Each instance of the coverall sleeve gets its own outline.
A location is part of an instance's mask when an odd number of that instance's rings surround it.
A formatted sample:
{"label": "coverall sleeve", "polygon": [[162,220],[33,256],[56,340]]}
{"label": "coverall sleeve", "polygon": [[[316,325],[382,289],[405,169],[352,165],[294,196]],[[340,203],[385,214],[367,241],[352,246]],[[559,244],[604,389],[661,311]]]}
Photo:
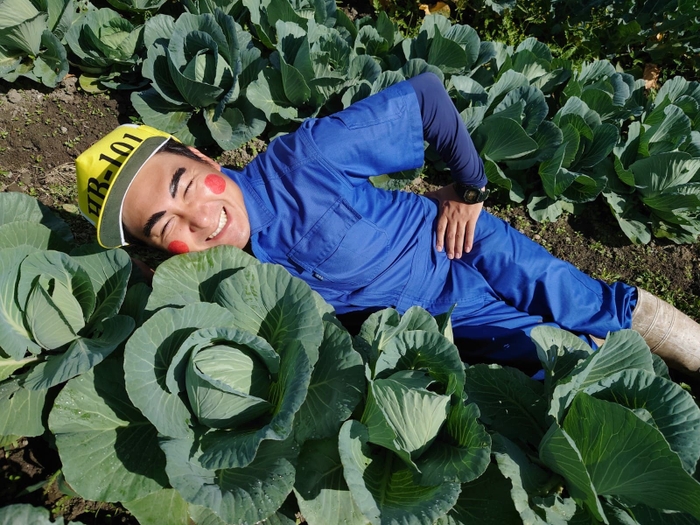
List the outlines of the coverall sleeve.
{"label": "coverall sleeve", "polygon": [[317,149],[326,161],[357,185],[368,177],[422,167],[424,155],[423,125],[415,91],[408,82],[400,82],[374,95],[357,102],[345,109],[328,117],[307,120],[302,127],[306,127]]}
{"label": "coverall sleeve", "polygon": [[415,90],[422,117],[424,137],[436,150],[450,168],[453,180],[465,184],[475,186],[480,188],[485,186],[487,182],[483,163],[458,112],[439,78],[434,73],[424,73],[408,80]]}

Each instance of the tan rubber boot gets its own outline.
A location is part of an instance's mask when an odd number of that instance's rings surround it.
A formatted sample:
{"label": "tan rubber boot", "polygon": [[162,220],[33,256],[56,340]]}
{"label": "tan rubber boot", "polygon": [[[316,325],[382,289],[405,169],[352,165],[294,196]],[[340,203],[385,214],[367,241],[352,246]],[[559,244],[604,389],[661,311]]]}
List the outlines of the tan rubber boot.
{"label": "tan rubber boot", "polygon": [[633,312],[632,321],[632,329],[640,333],[649,346],[651,351],[663,359],[669,367],[696,377],[700,374],[700,325],[671,305],[652,294],[638,287],[638,300]]}

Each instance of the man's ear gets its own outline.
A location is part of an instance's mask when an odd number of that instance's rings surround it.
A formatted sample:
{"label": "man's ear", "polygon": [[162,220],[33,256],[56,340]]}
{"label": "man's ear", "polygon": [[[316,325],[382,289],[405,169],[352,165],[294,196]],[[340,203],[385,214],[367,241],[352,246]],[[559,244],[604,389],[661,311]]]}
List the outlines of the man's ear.
{"label": "man's ear", "polygon": [[221,165],[202,153],[197,149],[189,145],[188,148],[192,152],[198,157],[208,164],[214,167],[217,171],[221,171]]}

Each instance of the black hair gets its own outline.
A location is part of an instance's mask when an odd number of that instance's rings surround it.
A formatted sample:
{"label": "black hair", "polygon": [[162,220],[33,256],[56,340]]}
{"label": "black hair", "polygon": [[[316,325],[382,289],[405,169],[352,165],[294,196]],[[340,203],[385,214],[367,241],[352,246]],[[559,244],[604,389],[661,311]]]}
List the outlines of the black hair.
{"label": "black hair", "polygon": [[179,155],[198,162],[206,164],[206,161],[195,153],[187,146],[176,140],[171,138],[166,142],[158,152],[159,153],[169,153]]}

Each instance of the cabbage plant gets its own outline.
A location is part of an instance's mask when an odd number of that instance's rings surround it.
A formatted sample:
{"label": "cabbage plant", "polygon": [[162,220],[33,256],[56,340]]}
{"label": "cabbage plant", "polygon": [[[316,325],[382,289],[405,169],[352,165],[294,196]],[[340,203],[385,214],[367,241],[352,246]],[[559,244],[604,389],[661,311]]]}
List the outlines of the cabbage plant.
{"label": "cabbage plant", "polygon": [[234,149],[263,131],[265,123],[242,95],[248,78],[256,76],[263,63],[259,51],[252,44],[250,35],[237,24],[232,17],[217,9],[214,14],[206,13],[199,15],[184,13],[176,20],[167,15],[157,15],[147,21],[144,31],[144,42],[147,49],[147,57],[143,62],[142,75],[151,81],[151,88],[132,94],[131,101],[145,123],[174,135],[186,144],[203,145],[215,142],[224,149]]}
{"label": "cabbage plant", "polygon": [[[49,389],[89,370],[116,349],[132,331],[135,322],[129,316],[119,315],[131,269],[131,260],[123,250],[107,251],[88,245],[66,252],[48,248],[68,249],[63,225],[55,219],[48,219],[44,209],[29,197],[17,194],[2,194],[0,261],[0,340],[0,406],[0,435],[36,436],[43,433],[42,412],[45,398]],[[55,232],[40,222],[55,226]]]}
{"label": "cabbage plant", "polygon": [[697,214],[700,209],[700,177],[698,161],[700,157],[700,132],[695,124],[700,114],[700,85],[695,81],[689,82],[679,76],[666,82],[656,95],[653,105],[644,113],[639,121],[630,124],[626,140],[617,145],[613,152],[614,168],[610,183],[605,193],[605,198],[624,232],[633,242],[648,243],[652,233],[658,237],[664,237],[678,243],[696,242],[700,233],[700,222]]}
{"label": "cabbage plant", "polygon": [[131,400],[161,435],[159,444],[166,457],[165,469],[170,484],[189,504],[207,507],[228,523],[255,523],[274,515],[293,489],[300,446],[307,440],[333,437],[358,403],[363,393],[363,370],[361,356],[354,351],[350,336],[336,321],[329,306],[304,283],[277,266],[261,264],[234,247],[221,246],[208,251],[175,257],[160,266],[154,277],[154,288],[147,306],[150,316],[127,342],[124,359],[125,387]]}
{"label": "cabbage plant", "polygon": [[74,0],[46,0],[42,2],[33,2],[29,0],[3,0],[0,4],[0,78],[12,82],[20,76],[24,76],[49,87],[54,87],[66,76],[69,67],[66,50],[62,43],[63,36],[70,26],[80,15],[81,2]]}
{"label": "cabbage plant", "polygon": [[[426,310],[412,308],[401,317],[393,308],[377,312],[368,318],[355,340],[356,347],[364,356],[368,393],[362,410],[343,424],[337,438],[307,444],[301,455],[303,475],[298,477],[296,488],[300,510],[310,524],[339,523],[368,523],[377,524],[410,523],[431,525],[445,516],[457,501],[462,485],[481,476],[489,464],[491,438],[478,420],[479,410],[464,394],[464,366],[456,347],[445,334],[449,334],[448,323],[436,321]],[[333,473],[342,470],[342,477]]]}
{"label": "cabbage plant", "polygon": [[[81,87],[87,91],[97,91],[103,86],[107,88],[139,87],[130,83],[135,81],[134,74],[141,61],[139,51],[143,44],[143,26],[136,27],[128,20],[111,9],[105,8],[90,11],[79,21],[72,25],[66,34],[66,41],[71,50],[79,59],[79,66],[83,72],[80,77]],[[137,83],[143,83],[142,79]]]}

